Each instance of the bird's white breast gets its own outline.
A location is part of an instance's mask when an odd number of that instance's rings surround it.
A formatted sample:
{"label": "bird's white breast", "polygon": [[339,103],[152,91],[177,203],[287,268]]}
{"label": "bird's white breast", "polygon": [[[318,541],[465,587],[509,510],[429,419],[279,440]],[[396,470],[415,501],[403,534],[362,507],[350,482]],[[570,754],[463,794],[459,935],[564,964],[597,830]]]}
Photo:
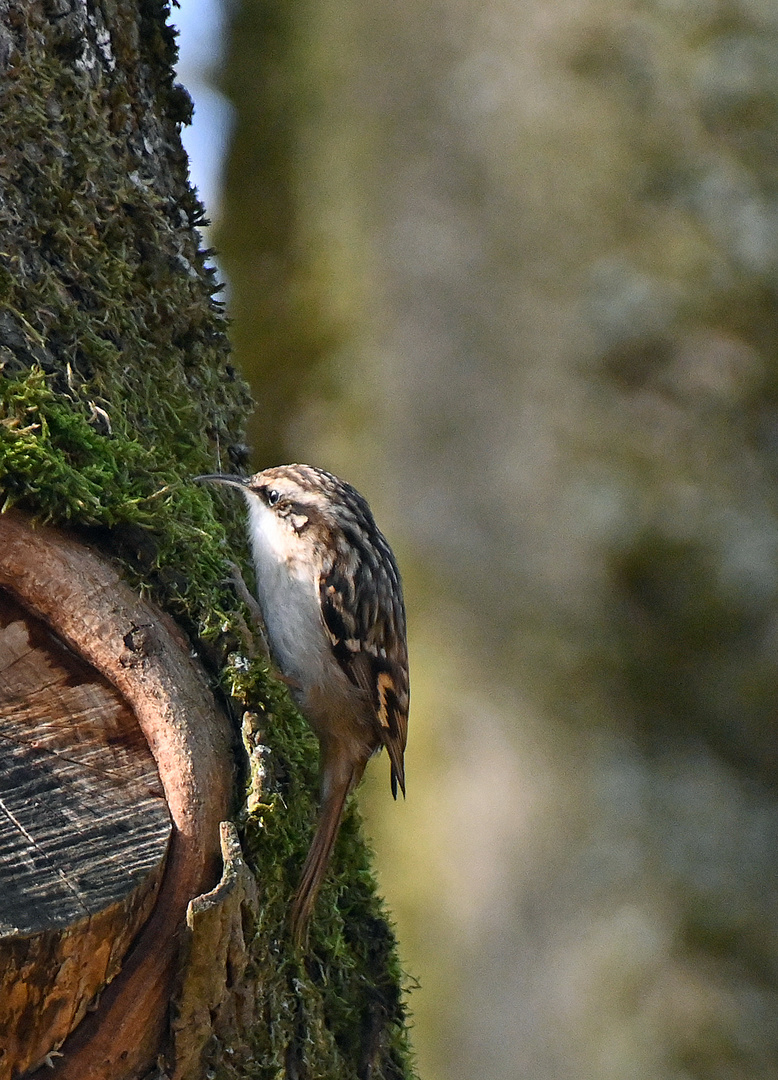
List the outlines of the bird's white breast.
{"label": "bird's white breast", "polygon": [[256,571],[258,596],[273,656],[282,673],[297,682],[304,697],[315,687],[323,685],[332,662],[331,649],[322,620],[319,594],[318,569],[304,540],[290,526],[256,496],[247,492],[251,546]]}

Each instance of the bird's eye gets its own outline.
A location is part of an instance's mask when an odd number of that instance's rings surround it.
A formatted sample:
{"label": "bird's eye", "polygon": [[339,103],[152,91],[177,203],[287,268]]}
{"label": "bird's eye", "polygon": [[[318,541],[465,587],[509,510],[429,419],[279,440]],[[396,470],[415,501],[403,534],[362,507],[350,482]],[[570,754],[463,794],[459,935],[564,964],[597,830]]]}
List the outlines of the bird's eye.
{"label": "bird's eye", "polygon": [[268,489],[266,493],[266,498],[267,504],[272,507],[276,505],[280,498],[280,492],[275,489]]}

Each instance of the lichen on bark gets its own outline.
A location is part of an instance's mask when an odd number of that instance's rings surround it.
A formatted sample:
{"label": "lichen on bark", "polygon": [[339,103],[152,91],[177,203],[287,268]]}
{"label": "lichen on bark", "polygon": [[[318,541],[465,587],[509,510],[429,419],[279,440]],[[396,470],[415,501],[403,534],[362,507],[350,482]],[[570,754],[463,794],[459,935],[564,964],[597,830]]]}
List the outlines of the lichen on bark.
{"label": "lichen on bark", "polygon": [[239,603],[227,581],[226,559],[244,551],[239,508],[186,481],[195,473],[246,465],[243,427],[251,404],[245,383],[230,364],[226,318],[198,231],[204,212],[190,186],[178,131],[192,111],[188,96],[172,79],[175,43],[167,5],[156,0],[37,0],[23,5],[0,4],[0,437],[0,492],[4,506],[17,505],[40,519],[64,524],[121,560],[130,580],[177,617],[237,715],[245,708],[256,720],[246,728],[255,766],[265,770],[248,786],[262,798],[252,813],[237,806],[244,848],[259,883],[259,915],[249,945],[250,977],[258,989],[254,1016],[240,1035],[241,1055],[220,1038],[207,1044],[203,1066],[219,1076],[403,1077],[411,1075],[399,968],[393,937],[377,895],[355,808],[350,809],[304,960],[294,954],[285,925],[286,909],[310,836],[315,806],[316,743],[263,661],[250,658]]}

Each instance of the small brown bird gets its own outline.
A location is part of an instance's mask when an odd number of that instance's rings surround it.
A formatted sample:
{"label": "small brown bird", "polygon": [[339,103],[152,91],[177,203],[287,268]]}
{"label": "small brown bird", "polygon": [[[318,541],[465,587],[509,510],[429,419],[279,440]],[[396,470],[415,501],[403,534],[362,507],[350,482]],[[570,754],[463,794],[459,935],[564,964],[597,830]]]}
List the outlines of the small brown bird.
{"label": "small brown bird", "polygon": [[366,500],[349,484],[320,469],[299,463],[267,469],[249,478],[218,474],[195,478],[235,486],[244,493],[249,509],[249,537],[256,573],[258,597],[271,653],[295,700],[317,736],[320,744],[321,805],[319,820],[292,905],[291,919],[295,940],[301,940],[335,843],[347,795],[361,779],[369,758],[385,746],[390,758],[392,792],[396,799],[398,785],[405,795],[404,756],[407,734],[409,687],[405,611],[400,577],[392,551],[376,525]]}

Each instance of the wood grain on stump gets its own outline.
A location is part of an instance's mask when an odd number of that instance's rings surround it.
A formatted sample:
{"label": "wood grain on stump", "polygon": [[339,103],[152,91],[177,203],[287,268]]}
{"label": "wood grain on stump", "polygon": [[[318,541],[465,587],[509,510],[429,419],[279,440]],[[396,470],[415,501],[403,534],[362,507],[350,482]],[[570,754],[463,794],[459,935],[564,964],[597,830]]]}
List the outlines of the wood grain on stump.
{"label": "wood grain on stump", "polygon": [[93,668],[74,654],[4,590],[0,590],[0,931],[0,1046],[0,1077],[11,1076],[11,1065],[24,1072],[60,1043],[83,1016],[92,998],[116,975],[130,943],[149,915],[158,891],[171,830],[170,818],[154,761],[135,717],[115,689]]}
{"label": "wood grain on stump", "polygon": [[0,1080],[9,1080],[49,1059],[42,1074],[64,1080],[117,1080],[142,1075],[162,1047],[187,903],[218,879],[219,821],[227,815],[231,775],[228,725],[172,622],[130,590],[107,560],[57,530],[31,527],[24,515],[0,515]]}

